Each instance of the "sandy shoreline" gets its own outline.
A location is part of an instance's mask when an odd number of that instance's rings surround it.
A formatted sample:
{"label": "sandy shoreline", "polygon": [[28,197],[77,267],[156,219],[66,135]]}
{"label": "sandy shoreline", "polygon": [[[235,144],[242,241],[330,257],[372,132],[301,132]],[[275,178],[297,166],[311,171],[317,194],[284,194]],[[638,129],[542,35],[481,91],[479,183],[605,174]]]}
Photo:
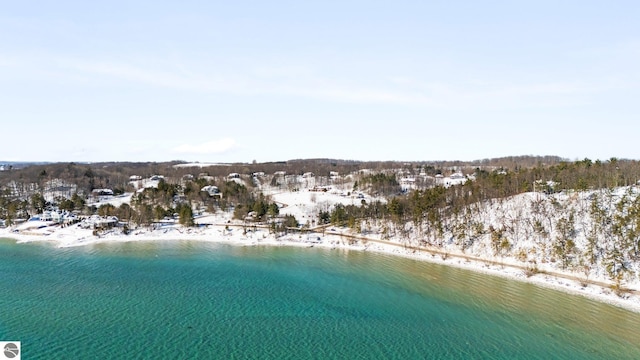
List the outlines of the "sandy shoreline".
{"label": "sandy shoreline", "polygon": [[572,295],[577,295],[640,313],[640,296],[637,290],[624,293],[622,297],[617,295],[605,282],[583,279],[574,273],[565,273],[544,269],[539,273],[527,277],[522,265],[514,264],[498,259],[485,259],[475,258],[468,255],[414,247],[406,247],[402,244],[373,238],[357,237],[358,241],[346,234],[337,231],[323,232],[311,232],[307,234],[289,234],[277,238],[262,228],[250,228],[246,233],[241,226],[214,225],[205,227],[191,228],[183,228],[179,226],[169,226],[154,230],[144,229],[134,230],[128,236],[114,231],[96,237],[91,230],[74,227],[63,228],[55,227],[41,229],[27,234],[14,232],[10,229],[0,229],[0,237],[17,240],[17,243],[42,242],[52,243],[59,247],[71,247],[114,242],[162,241],[183,240],[222,243],[239,246],[285,246],[335,248],[363,251],[370,251],[455,267],[517,281],[525,282],[548,288],[559,290]]}

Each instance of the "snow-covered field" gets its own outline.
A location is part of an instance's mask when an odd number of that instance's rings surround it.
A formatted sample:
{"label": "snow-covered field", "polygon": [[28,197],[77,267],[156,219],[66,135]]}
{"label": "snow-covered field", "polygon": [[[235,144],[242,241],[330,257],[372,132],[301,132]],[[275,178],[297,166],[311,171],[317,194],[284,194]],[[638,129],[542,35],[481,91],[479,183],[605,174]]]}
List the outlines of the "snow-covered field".
{"label": "snow-covered field", "polygon": [[330,211],[335,204],[352,205],[358,205],[364,200],[368,202],[382,199],[377,199],[362,193],[349,194],[333,189],[325,192],[321,191],[310,191],[308,189],[297,191],[279,191],[275,190],[269,191],[265,191],[265,195],[271,196],[271,199],[281,206],[280,214],[286,214],[295,216],[300,223],[304,224],[315,219],[320,211]]}
{"label": "snow-covered field", "polygon": [[[92,230],[73,225],[65,227],[34,224],[28,228],[12,227],[0,229],[0,237],[15,239],[19,242],[48,242],[60,247],[81,246],[104,242],[152,241],[165,240],[190,240],[227,243],[242,246],[254,246],[259,245],[340,248],[362,251],[374,251],[443,264],[532,283],[587,297],[635,311],[640,312],[639,280],[630,278],[623,284],[629,291],[617,295],[610,287],[611,283],[598,264],[591,269],[588,277],[574,271],[563,271],[556,261],[551,261],[550,251],[539,251],[535,254],[531,249],[538,249],[545,242],[525,226],[526,219],[537,219],[548,220],[558,203],[565,209],[575,209],[576,223],[575,239],[577,248],[582,248],[590,225],[581,208],[589,194],[575,195],[558,194],[556,198],[540,201],[539,194],[528,193],[519,195],[510,199],[483,204],[479,210],[469,215],[469,224],[482,222],[486,228],[493,226],[497,228],[508,223],[509,227],[505,232],[511,243],[510,255],[496,255],[492,248],[489,234],[481,235],[463,252],[451,231],[447,232],[440,247],[425,246],[425,233],[416,227],[398,237],[383,235],[380,229],[381,225],[363,224],[362,233],[356,234],[349,229],[330,226],[323,229],[319,228],[306,233],[273,234],[265,227],[247,225],[232,219],[231,213],[205,214],[194,219],[197,224],[208,224],[189,228],[169,223],[154,228],[144,227],[134,229],[127,235],[117,228],[95,235]],[[335,203],[358,204],[363,200],[369,202],[375,200],[365,194],[361,197],[357,194],[348,196],[338,191],[317,192],[307,190],[271,192],[267,194],[281,206],[281,214],[293,214],[302,225],[317,219],[318,210],[329,211]],[[527,268],[535,262],[537,273],[528,272]],[[526,254],[525,258],[517,258],[514,254]],[[551,229],[550,238],[555,230]]]}

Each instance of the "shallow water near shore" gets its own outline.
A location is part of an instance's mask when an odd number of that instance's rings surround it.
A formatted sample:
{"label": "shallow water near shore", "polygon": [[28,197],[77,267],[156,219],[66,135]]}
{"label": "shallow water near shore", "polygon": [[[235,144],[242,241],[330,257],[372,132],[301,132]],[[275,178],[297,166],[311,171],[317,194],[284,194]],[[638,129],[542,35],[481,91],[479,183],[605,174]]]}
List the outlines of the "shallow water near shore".
{"label": "shallow water near shore", "polygon": [[301,358],[337,358],[540,359],[640,359],[640,314],[534,285],[410,259],[360,251],[283,247],[243,247],[204,242],[168,241],[104,244],[61,249],[44,244],[17,244],[11,240],[0,241],[0,340],[21,340],[24,359],[75,358],[137,358],[141,359],[232,358],[290,359]]}

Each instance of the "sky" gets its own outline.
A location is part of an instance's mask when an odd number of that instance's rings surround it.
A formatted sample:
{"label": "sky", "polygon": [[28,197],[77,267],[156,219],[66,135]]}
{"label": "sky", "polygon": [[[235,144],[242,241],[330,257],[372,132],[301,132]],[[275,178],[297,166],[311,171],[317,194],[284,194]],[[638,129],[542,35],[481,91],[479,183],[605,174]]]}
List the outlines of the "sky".
{"label": "sky", "polygon": [[264,162],[306,158],[328,158],[371,161],[473,160],[518,155],[555,155],[572,160],[621,158],[640,159],[640,24],[640,1],[408,1],[404,0],[238,1],[9,1],[0,1],[0,161],[39,161],[68,162],[135,161]]}

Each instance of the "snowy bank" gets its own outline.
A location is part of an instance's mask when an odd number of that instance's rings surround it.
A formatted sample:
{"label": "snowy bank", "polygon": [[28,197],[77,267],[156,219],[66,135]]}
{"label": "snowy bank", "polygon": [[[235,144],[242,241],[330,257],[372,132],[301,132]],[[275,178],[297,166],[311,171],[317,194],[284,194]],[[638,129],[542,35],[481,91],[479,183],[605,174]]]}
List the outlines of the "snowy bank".
{"label": "snowy bank", "polygon": [[344,229],[333,229],[324,231],[301,233],[291,233],[279,236],[269,233],[268,229],[256,226],[244,226],[236,224],[229,224],[224,217],[212,216],[200,219],[210,224],[217,220],[217,224],[190,228],[185,228],[179,225],[169,225],[154,229],[148,228],[133,229],[127,236],[118,229],[113,229],[94,235],[93,231],[75,226],[64,227],[50,226],[30,231],[14,232],[15,228],[0,229],[0,237],[14,239],[19,243],[36,242],[47,242],[59,247],[85,246],[91,244],[142,241],[157,241],[186,240],[222,243],[240,246],[284,246],[338,248],[361,251],[370,251],[451,266],[482,273],[530,283],[582,296],[640,313],[640,297],[636,289],[617,295],[606,283],[576,278],[575,274],[546,270],[535,273],[529,273],[520,265],[493,258],[482,259],[460,253],[444,252],[440,250],[407,246],[398,242],[383,240],[373,237],[352,236]]}

